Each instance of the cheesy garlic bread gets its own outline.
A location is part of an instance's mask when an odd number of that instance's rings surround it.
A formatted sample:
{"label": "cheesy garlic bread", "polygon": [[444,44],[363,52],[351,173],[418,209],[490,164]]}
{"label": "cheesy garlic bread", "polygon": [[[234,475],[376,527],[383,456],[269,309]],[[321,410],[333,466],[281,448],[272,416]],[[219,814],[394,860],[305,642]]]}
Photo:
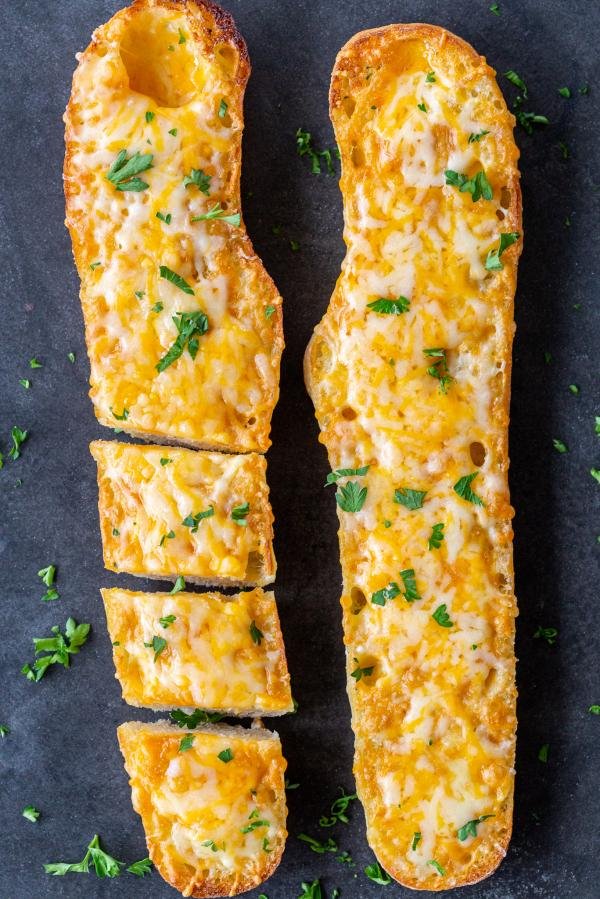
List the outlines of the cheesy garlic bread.
{"label": "cheesy garlic bread", "polygon": [[240,182],[243,95],[250,70],[246,46],[230,16],[209,0],[138,0],[95,31],[90,46],[81,54],[65,116],[66,142],[64,177],[68,226],[81,283],[81,296],[91,368],[91,395],[98,421],[144,438],[178,441],[194,447],[238,452],[265,451],[269,445],[270,420],[278,395],[279,362],[283,346],[281,298],[254,251],[241,219]]}
{"label": "cheesy garlic bread", "polygon": [[235,455],[198,451],[182,448],[126,444],[118,442],[95,441],[89,446],[98,466],[99,512],[105,565],[109,570],[156,578],[175,579],[179,575],[196,584],[243,586],[266,585],[274,580],[276,568],[272,544],[272,515],[265,476],[266,462],[263,456],[255,454]]}
{"label": "cheesy garlic bread", "polygon": [[204,726],[185,733],[164,722],[148,724],[130,722],[121,725],[117,730],[120,747],[130,779],[133,807],[141,817],[145,832],[149,855],[162,877],[185,897],[210,897],[233,896],[253,888],[270,876],[279,864],[287,834],[284,777],[286,766],[277,734],[258,728]]}
{"label": "cheesy garlic bread", "polygon": [[333,473],[328,480],[336,491],[343,584],[342,605],[355,750],[356,785],[366,813],[368,839],[382,865],[399,882],[415,889],[442,890],[475,882],[491,873],[505,854],[512,827],[515,733],[514,597],[507,441],[515,284],[521,232],[521,204],[513,123],[491,69],[469,45],[438,26],[393,25],[355,35],[338,55],[331,82],[330,111],[340,149],[347,252],[331,302],[307,349],[305,373]]}
{"label": "cheesy garlic bread", "polygon": [[215,593],[198,594],[184,592],[151,594],[114,588],[102,590],[117,677],[122,687],[124,700],[131,705],[157,709],[177,707],[199,708],[234,715],[279,715],[293,711],[290,681],[274,595],[258,589],[232,596]]}

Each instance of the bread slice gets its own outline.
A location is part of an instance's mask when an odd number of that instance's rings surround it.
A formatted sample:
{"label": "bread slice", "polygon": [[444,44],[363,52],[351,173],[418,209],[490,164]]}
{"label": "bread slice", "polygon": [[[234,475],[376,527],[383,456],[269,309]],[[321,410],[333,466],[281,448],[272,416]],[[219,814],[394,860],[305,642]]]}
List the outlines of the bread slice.
{"label": "bread slice", "polygon": [[268,499],[265,458],[256,454],[236,455],[205,452],[179,448],[94,441],[89,446],[98,466],[99,510],[105,565],[109,570],[141,576],[174,580],[179,574],[192,583],[235,586],[266,585],[274,580],[276,568],[272,544],[272,514]]}
{"label": "bread slice", "polygon": [[342,603],[354,732],[356,785],[366,813],[368,839],[383,867],[399,882],[415,889],[442,890],[475,882],[490,874],[505,854],[512,825],[515,731],[514,597],[507,445],[514,297],[521,228],[521,206],[513,123],[491,69],[469,45],[438,26],[394,25],[355,35],[338,55],[331,83],[330,110],[340,150],[347,252],[329,308],[314,334],[306,354],[306,379],[337,483],[343,589]]}
{"label": "bread slice", "polygon": [[113,588],[102,590],[117,677],[123,690],[123,699],[131,705],[157,709],[197,707],[232,715],[278,715],[294,711],[284,647],[274,595],[259,589],[231,596],[215,593],[146,593]]}
{"label": "bread slice", "polygon": [[[66,217],[81,283],[81,296],[91,368],[91,396],[99,423],[148,439],[171,440],[199,448],[239,452],[267,450],[271,417],[278,395],[279,366],[283,343],[280,296],[253,249],[240,216],[240,174],[244,92],[250,69],[246,46],[230,16],[209,0],[138,0],[95,31],[91,44],[80,56],[66,113],[66,152],[64,170]],[[183,352],[162,370],[160,364],[179,337],[179,313],[205,313],[189,343],[182,337]],[[111,169],[121,152],[151,156],[151,167],[137,173],[133,186]],[[171,270],[183,285],[161,277],[161,266]]]}
{"label": "bread slice", "polygon": [[185,897],[210,897],[233,896],[256,887],[269,877],[278,866],[287,836],[284,774],[286,767],[278,735],[261,728],[203,726],[185,733],[165,722],[150,724],[130,722],[118,726],[117,735],[131,784],[133,808],[142,818],[149,855],[162,877]]}

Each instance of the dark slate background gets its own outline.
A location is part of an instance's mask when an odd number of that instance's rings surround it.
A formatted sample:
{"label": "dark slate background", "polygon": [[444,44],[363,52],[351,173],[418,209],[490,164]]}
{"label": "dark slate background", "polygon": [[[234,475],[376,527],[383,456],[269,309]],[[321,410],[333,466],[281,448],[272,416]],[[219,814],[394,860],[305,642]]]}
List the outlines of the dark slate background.
{"label": "dark slate background", "polygon": [[[521,613],[518,623],[519,732],[514,836],[508,856],[492,879],[463,891],[471,899],[591,899],[598,896],[600,721],[586,710],[600,699],[598,600],[598,486],[588,473],[600,465],[600,438],[594,435],[594,415],[600,413],[597,383],[598,200],[599,6],[590,0],[500,0],[500,16],[489,11],[490,0],[318,0],[228,0],[248,44],[254,69],[247,94],[243,176],[244,213],[251,236],[284,297],[287,346],[269,456],[269,478],[276,517],[277,594],[299,713],[276,722],[297,790],[289,794],[289,842],[282,864],[264,890],[270,899],[296,899],[302,881],[320,877],[328,897],[337,885],[344,899],[410,896],[400,885],[376,886],[362,872],[373,857],[365,841],[362,809],[355,804],[349,825],[323,832],[316,825],[341,784],[351,790],[352,741],[345,687],[339,604],[340,583],[334,503],[322,487],[327,467],[301,374],[302,355],[313,327],[326,307],[342,259],[341,204],[335,177],[313,175],[294,150],[297,127],[312,131],[318,148],[333,145],[327,110],[328,81],[337,50],[357,30],[396,21],[441,23],[472,43],[500,73],[514,67],[529,84],[530,107],[552,121],[530,137],[519,128],[526,241],[519,274],[511,435],[511,485],[516,514],[515,560]],[[0,893],[4,899],[60,897],[175,897],[156,873],[140,882],[129,874],[110,882],[80,875],[52,879],[43,873],[42,862],[79,859],[96,831],[112,854],[129,862],[146,854],[141,824],[134,812],[115,736],[115,725],[131,717],[151,717],[125,707],[116,684],[98,587],[104,585],[140,586],[138,581],[103,571],[96,505],[95,467],[86,447],[92,438],[112,436],[96,424],[87,393],[88,370],[76,276],[62,215],[63,114],[77,51],[86,47],[92,30],[121,6],[119,0],[4,0],[0,8],[2,185],[0,260],[3,287],[0,366],[0,447],[6,452],[14,423],[31,432],[21,458],[0,470],[0,550],[4,620],[0,651],[5,688],[0,699],[0,721],[12,729],[1,742]],[[55,669],[38,685],[28,683],[18,670],[32,655],[31,637],[45,635],[70,614],[92,624],[92,637],[69,671]],[[296,838],[303,831],[324,839],[332,834],[356,861],[353,869],[311,851]],[[57,564],[60,601],[43,605],[36,571],[49,563]],[[539,624],[560,629],[556,646],[532,637]],[[37,825],[20,816],[29,803],[42,810]],[[552,447],[553,436],[567,442],[569,453],[560,455]],[[546,765],[537,760],[543,743],[551,744]],[[44,366],[31,372],[27,361],[35,354]],[[569,85],[574,98],[562,99],[556,89]],[[511,103],[517,89],[500,79]],[[558,141],[567,143],[571,158],[562,159]],[[18,384],[26,376],[33,382],[28,392]],[[583,84],[591,85],[588,97],[577,94]]]}

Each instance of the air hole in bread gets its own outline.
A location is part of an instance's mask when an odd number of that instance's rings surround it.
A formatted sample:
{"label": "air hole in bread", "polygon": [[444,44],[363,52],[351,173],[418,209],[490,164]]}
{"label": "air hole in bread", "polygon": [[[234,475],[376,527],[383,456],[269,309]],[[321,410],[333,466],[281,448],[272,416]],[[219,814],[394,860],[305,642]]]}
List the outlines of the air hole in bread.
{"label": "air hole in bread", "polygon": [[356,411],[352,408],[347,406],[342,408],[341,413],[342,416],[345,420],[350,421],[354,420],[358,417]]}
{"label": "air hole in bread", "polygon": [[247,420],[247,426],[253,426],[256,422],[256,418],[253,416]]}
{"label": "air hole in bread", "polygon": [[350,607],[352,614],[358,615],[368,601],[363,591],[357,587],[352,587],[350,594],[351,605]]}
{"label": "air hole in bread", "polygon": [[361,168],[365,163],[365,156],[364,152],[361,148],[356,145],[355,144],[352,148],[350,155],[351,160],[355,168]]}
{"label": "air hole in bread", "polygon": [[480,467],[484,464],[486,457],[486,450],[482,443],[475,441],[470,444],[469,450],[471,459],[475,466]]}
{"label": "air hole in bread", "polygon": [[260,579],[264,572],[264,559],[263,554],[258,551],[254,550],[249,552],[245,579],[250,582],[254,582]]}
{"label": "air hole in bread", "polygon": [[505,216],[504,211],[503,213],[502,209],[497,209],[496,211],[496,215],[497,217],[500,221],[504,220]]}
{"label": "air hole in bread", "polygon": [[510,207],[511,199],[511,191],[508,187],[503,186],[500,192],[500,204],[504,209],[508,209]]}
{"label": "air hole in bread", "polygon": [[347,116],[351,118],[354,112],[356,107],[356,103],[354,99],[349,96],[345,96],[342,100],[341,105]]}
{"label": "air hole in bread", "polygon": [[236,68],[238,57],[237,53],[230,45],[223,45],[216,50],[216,59],[220,66],[227,75],[233,75]]}
{"label": "air hole in bread", "polygon": [[170,15],[153,8],[137,13],[128,24],[120,45],[120,55],[128,76],[131,90],[148,97],[163,108],[178,108],[188,103],[197,90],[190,76],[196,69],[192,42],[179,43],[178,32]]}

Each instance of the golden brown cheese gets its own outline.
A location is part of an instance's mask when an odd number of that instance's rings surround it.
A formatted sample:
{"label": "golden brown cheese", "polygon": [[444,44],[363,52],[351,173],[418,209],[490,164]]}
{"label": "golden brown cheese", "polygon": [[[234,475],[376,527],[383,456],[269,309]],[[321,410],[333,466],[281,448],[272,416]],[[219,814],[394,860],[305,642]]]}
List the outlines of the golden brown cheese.
{"label": "golden brown cheese", "polygon": [[157,578],[173,579],[180,575],[194,582],[235,586],[266,585],[274,580],[276,568],[272,544],[272,514],[268,496],[265,458],[257,454],[237,455],[204,452],[180,448],[95,441],[89,446],[98,466],[99,510],[105,565],[109,570]]}
{"label": "golden brown cheese", "polygon": [[513,123],[491,70],[472,48],[442,29],[425,25],[396,25],[356,35],[338,55],[331,86],[331,114],[341,152],[346,255],[330,305],[307,350],[306,377],[332,468],[360,470],[337,481],[343,587],[342,604],[353,720],[357,787],[366,812],[369,841],[382,864],[396,879],[412,888],[438,890],[476,881],[490,873],[504,855],[511,831],[515,740],[514,623],[511,510],[507,482],[507,436],[516,263],[521,244],[498,253],[502,233],[516,243],[521,229],[518,154],[512,135]]}
{"label": "golden brown cheese", "polygon": [[145,593],[114,588],[102,590],[117,677],[122,687],[124,700],[131,705],[160,709],[178,707],[192,707],[238,715],[279,715],[293,710],[289,676],[274,595],[258,589],[231,596],[215,593]]}
{"label": "golden brown cheese", "polygon": [[[280,296],[257,256],[239,218],[243,94],[250,70],[246,47],[229,16],[204,0],[139,0],[96,30],[89,48],[80,56],[66,117],[65,187],[68,225],[79,275],[91,372],[91,396],[99,422],[148,438],[159,437],[207,449],[264,452],[268,447],[271,415],[278,396],[279,363],[283,347]],[[207,317],[207,333],[193,335],[197,348],[185,341],[182,355],[161,371],[156,368],[179,338],[179,313],[201,313]],[[134,191],[107,173],[120,153],[151,155],[151,167],[135,176],[148,187]],[[187,285],[184,289],[161,276],[161,267],[167,267]],[[184,183],[196,171],[197,182]]]}
{"label": "golden brown cheese", "polygon": [[117,732],[132,790],[133,808],[141,816],[150,856],[163,878],[184,896],[202,897],[233,896],[257,886],[273,873],[281,858],[287,833],[284,776],[286,766],[277,734],[259,728],[249,730],[239,727],[199,728],[194,731],[179,731],[165,723],[147,724],[129,722],[121,725]]}

